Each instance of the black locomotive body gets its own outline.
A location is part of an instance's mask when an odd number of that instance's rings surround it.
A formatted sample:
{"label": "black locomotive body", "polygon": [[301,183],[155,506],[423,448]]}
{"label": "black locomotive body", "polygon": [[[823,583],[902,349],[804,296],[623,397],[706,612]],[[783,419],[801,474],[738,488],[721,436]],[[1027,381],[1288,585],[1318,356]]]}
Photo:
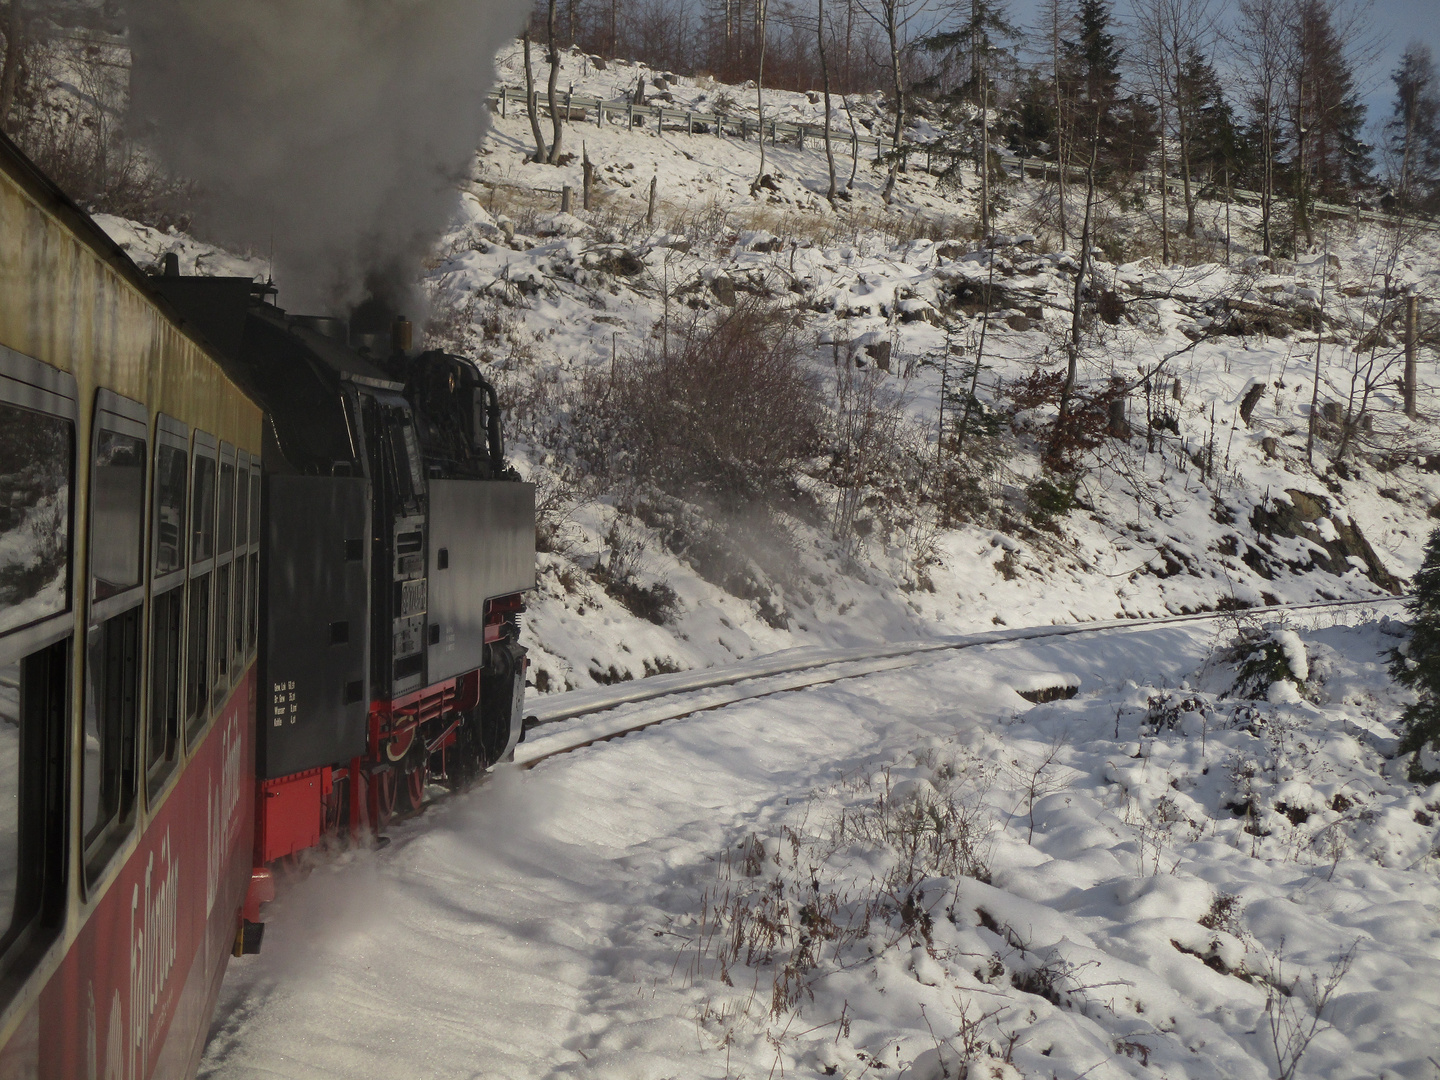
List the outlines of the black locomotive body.
{"label": "black locomotive body", "polygon": [[409,323],[397,318],[377,328],[339,319],[289,314],[272,302],[271,289],[246,279],[181,277],[169,265],[154,287],[227,358],[266,413],[261,460],[264,534],[254,569],[260,589],[257,749],[257,866],[315,844],[327,829],[382,829],[395,809],[420,804],[428,781],[463,782],[510,754],[521,733],[526,652],[518,641],[524,591],[534,587],[534,491],[506,465],[497,394],[472,362],[440,351],[410,349]]}

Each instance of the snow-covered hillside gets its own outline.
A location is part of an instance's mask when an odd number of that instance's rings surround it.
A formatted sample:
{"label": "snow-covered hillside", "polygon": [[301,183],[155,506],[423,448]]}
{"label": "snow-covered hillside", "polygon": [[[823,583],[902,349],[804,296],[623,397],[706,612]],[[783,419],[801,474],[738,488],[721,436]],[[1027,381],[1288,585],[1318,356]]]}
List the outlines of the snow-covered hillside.
{"label": "snow-covered hillside", "polygon": [[[464,216],[441,246],[428,279],[445,332],[492,363],[519,408],[513,436],[526,472],[570,500],[529,619],[542,686],[553,689],[730,659],[791,644],[856,642],[942,630],[1367,595],[1413,574],[1440,495],[1440,475],[1422,466],[1436,445],[1440,377],[1433,352],[1422,353],[1422,420],[1400,415],[1393,319],[1398,289],[1440,294],[1440,235],[1329,224],[1321,251],[1286,262],[1255,257],[1254,212],[1204,203],[1201,236],[1185,249],[1215,261],[1159,266],[1155,199],[1126,210],[1113,198],[1100,213],[1092,290],[1112,297],[1086,344],[1081,379],[1127,381],[1130,439],[1107,439],[1086,457],[1069,511],[1051,517],[1034,506],[1042,436],[1055,407],[1016,400],[1015,386],[1062,368],[1077,262],[1055,251],[1054,188],[1012,178],[1001,190],[1000,236],[977,242],[973,173],[959,191],[916,169],[902,173],[894,204],[880,202],[883,174],[862,160],[847,202],[828,207],[824,155],[818,147],[766,146],[767,186],[751,196],[760,158],[754,141],[579,121],[565,127],[566,165],[533,164],[528,118],[512,103],[484,148]],[[986,331],[978,398],[1007,417],[1000,443],[970,451],[983,505],[949,528],[933,508],[877,478],[860,515],[866,534],[854,544],[831,528],[842,488],[821,461],[800,482],[814,513],[786,516],[788,574],[756,558],[748,596],[738,600],[636,518],[638,498],[597,490],[568,456],[569,398],[583,377],[643,348],[684,310],[725,308],[753,295],[794,310],[828,390],[860,371],[903,402],[912,454],[934,454],[942,379],[954,390]],[[658,628],[628,613],[584,572],[611,557],[618,541],[644,547],[637,576],[678,592],[678,613]],[[1322,415],[1342,414],[1368,379],[1367,416],[1340,466],[1330,467],[1340,430],[1322,422],[1311,466],[1305,456],[1316,349],[1320,350]],[[559,85],[613,99],[658,73],[567,54]],[[754,92],[663,74],[662,85],[678,107],[747,109]],[[558,214],[558,188],[582,189],[581,148],[595,164],[595,210]],[[775,93],[766,115],[817,122],[820,110],[808,95]],[[502,78],[523,84],[517,56],[502,61]],[[882,129],[875,101],[850,103]],[[652,225],[645,222],[652,177],[659,206]],[[1226,222],[1235,244],[1225,265]],[[1253,389],[1248,424],[1238,414]],[[842,188],[851,163],[839,155]]]}
{"label": "snow-covered hillside", "polygon": [[[754,141],[578,119],[565,126],[563,166],[536,165],[525,110],[512,103],[481,150],[460,218],[439,242],[423,282],[432,299],[432,339],[480,356],[500,383],[511,409],[510,445],[520,471],[540,484],[548,548],[526,626],[540,693],[716,663],[796,644],[848,644],[972,628],[1369,595],[1397,588],[1415,570],[1440,497],[1440,373],[1433,350],[1421,348],[1420,420],[1400,413],[1396,313],[1402,291],[1440,297],[1440,234],[1328,222],[1320,251],[1287,261],[1256,257],[1255,212],[1203,202],[1197,239],[1174,241],[1193,265],[1159,265],[1156,200],[1135,189],[1100,204],[1088,296],[1100,313],[1087,317],[1079,376],[1091,388],[1123,383],[1129,438],[1106,437],[1080,458],[1074,491],[1041,464],[1075,291],[1074,241],[1060,254],[1053,188],[1033,179],[999,181],[998,234],[977,241],[975,174],[961,172],[959,188],[914,168],[902,173],[893,203],[880,201],[883,174],[863,159],[838,210],[825,202],[825,156],[818,146],[766,146],[766,184],[751,195],[760,157]],[[862,479],[837,473],[835,439],[796,477],[795,500],[747,529],[699,518],[724,550],[708,564],[673,516],[644,486],[596,476],[577,447],[572,420],[589,385],[688,319],[723,313],[750,297],[789,310],[832,407],[844,389],[896,407],[905,421]],[[646,83],[687,108],[751,109],[754,92],[566,53],[559,86],[611,99]],[[950,389],[949,438],[984,328],[975,424],[993,433],[943,455],[969,488],[942,512],[925,462],[936,459],[942,384]],[[177,249],[185,272],[217,272],[188,240],[110,221],[104,223],[143,262]],[[766,116],[818,121],[812,95],[774,93]],[[594,209],[581,210],[582,150],[595,165]],[[1309,411],[1319,353],[1319,439],[1307,455]],[[883,134],[878,99],[855,99],[851,111]],[[501,79],[523,84],[517,51],[501,56]],[[649,609],[633,600],[673,589],[674,603]],[[559,213],[559,188],[575,189],[573,213]],[[613,568],[622,563],[631,592],[615,588]],[[842,152],[837,162],[843,189],[852,165]],[[652,178],[658,207],[646,222]]]}

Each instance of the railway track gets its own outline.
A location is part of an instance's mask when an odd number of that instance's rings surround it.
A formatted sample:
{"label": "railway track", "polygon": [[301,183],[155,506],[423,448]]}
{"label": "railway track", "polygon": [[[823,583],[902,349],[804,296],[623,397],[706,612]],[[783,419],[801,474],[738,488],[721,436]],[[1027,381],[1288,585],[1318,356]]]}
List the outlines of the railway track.
{"label": "railway track", "polygon": [[[621,686],[571,692],[542,699],[526,721],[527,739],[516,748],[515,764],[528,770],[549,759],[673,720],[741,702],[859,677],[919,665],[947,653],[984,646],[1106,632],[1136,632],[1161,626],[1233,618],[1237,612],[1209,612],[1176,616],[1019,628],[887,645],[831,650],[806,648],[785,651],[727,667],[659,676]],[[1256,608],[1256,614],[1284,611],[1299,614],[1363,607],[1397,608],[1407,597],[1397,597]],[[527,737],[537,730],[577,720],[575,726],[532,740]]]}

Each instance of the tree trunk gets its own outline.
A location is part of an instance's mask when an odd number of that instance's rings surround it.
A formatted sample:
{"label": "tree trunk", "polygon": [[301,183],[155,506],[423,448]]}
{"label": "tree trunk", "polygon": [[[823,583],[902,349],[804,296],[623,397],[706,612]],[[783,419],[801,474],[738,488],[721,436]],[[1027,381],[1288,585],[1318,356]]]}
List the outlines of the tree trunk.
{"label": "tree trunk", "polygon": [[1189,128],[1186,103],[1187,99],[1182,59],[1179,51],[1180,45],[1178,29],[1172,28],[1171,53],[1175,76],[1174,111],[1176,116],[1180,163],[1186,212],[1185,236],[1194,240],[1196,224],[1196,201],[1192,193],[1191,158],[1189,140]]}
{"label": "tree trunk", "polygon": [[[1307,464],[1313,467],[1313,450],[1317,426],[1318,398],[1321,374],[1323,345],[1325,338],[1323,332],[1317,334],[1313,375],[1312,395],[1308,420],[1306,451]],[[1322,326],[1325,312],[1328,285],[1329,257],[1328,228],[1327,229],[1327,241],[1321,265],[1322,283],[1319,310],[1319,319]]]}
{"label": "tree trunk", "polygon": [[525,74],[527,110],[536,146],[535,161],[544,163],[547,159],[547,148],[542,134],[538,116],[537,100],[532,69],[530,32],[528,25],[522,34],[523,55]]}
{"label": "tree trunk", "polygon": [[561,152],[562,134],[562,119],[557,98],[557,84],[559,69],[559,52],[556,39],[557,12],[558,0],[548,0],[548,60],[549,64],[548,99],[552,122],[553,136],[547,159],[551,165],[558,165]]}
{"label": "tree trunk", "polygon": [[1051,40],[1052,54],[1052,76],[1055,98],[1055,157],[1057,165],[1057,179],[1060,249],[1063,253],[1068,244],[1066,197],[1067,193],[1065,119],[1060,66],[1060,11],[1059,0],[1055,0],[1052,12]]}
{"label": "tree trunk", "polygon": [[750,188],[751,197],[756,195],[760,189],[760,184],[765,174],[764,110],[763,93],[763,76],[766,42],[766,21],[768,0],[756,0],[758,49],[757,78],[756,82],[759,146],[760,153],[759,170]]}
{"label": "tree trunk", "polygon": [[6,42],[3,73],[0,73],[0,131],[10,132],[9,116],[16,92],[23,50],[25,28],[22,0],[10,0],[9,17],[5,30]]}
{"label": "tree trunk", "polygon": [[847,186],[847,191],[853,189],[858,169],[858,156],[859,152],[858,129],[853,114],[848,103],[848,95],[842,95],[842,104],[846,112],[852,135],[852,166]]}
{"label": "tree trunk", "polygon": [[1417,395],[1418,387],[1417,362],[1417,343],[1418,297],[1412,294],[1406,297],[1403,392],[1405,413],[1412,421],[1418,417]]}
{"label": "tree trunk", "polygon": [[824,0],[817,0],[818,48],[818,57],[821,69],[823,92],[824,122],[824,143],[828,172],[828,183],[827,198],[832,207],[836,204],[837,192],[836,170],[831,138],[831,110],[830,81],[825,42]]}
{"label": "tree trunk", "polygon": [[1095,188],[1095,168],[1099,144],[1097,119],[1086,175],[1086,202],[1080,242],[1080,257],[1072,299],[1072,321],[1066,345],[1067,359],[1066,377],[1062,386],[1059,410],[1050,447],[1051,456],[1056,457],[1062,446],[1068,427],[1075,387],[1078,380],[1079,341],[1082,328],[1082,300],[1085,276],[1088,268],[1092,216]]}
{"label": "tree trunk", "polygon": [[981,188],[981,227],[982,237],[989,237],[991,232],[990,213],[990,169],[988,127],[988,76],[983,68],[979,71],[981,100],[981,156],[982,160],[980,172]]}
{"label": "tree trunk", "polygon": [[904,121],[904,99],[902,85],[900,62],[898,12],[899,0],[884,0],[886,13],[886,28],[891,60],[891,69],[895,99],[895,125],[892,143],[892,158],[886,182],[882,194],[883,201],[888,205],[892,200],[900,165],[900,152]]}
{"label": "tree trunk", "polygon": [[1168,146],[1166,132],[1165,96],[1163,86],[1159,93],[1160,115],[1160,194],[1162,237],[1162,264],[1168,266],[1171,261],[1168,212]]}

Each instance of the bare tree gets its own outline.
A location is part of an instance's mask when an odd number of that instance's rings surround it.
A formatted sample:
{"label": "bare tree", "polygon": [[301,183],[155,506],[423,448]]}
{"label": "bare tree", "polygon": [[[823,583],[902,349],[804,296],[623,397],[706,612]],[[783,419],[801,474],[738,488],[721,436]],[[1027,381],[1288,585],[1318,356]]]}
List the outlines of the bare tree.
{"label": "bare tree", "polygon": [[832,207],[836,204],[837,193],[836,171],[831,136],[831,109],[830,80],[825,43],[826,37],[826,26],[824,8],[824,0],[817,0],[817,48],[822,77],[824,118],[824,144],[827,162],[828,174],[827,198]]}
{"label": "bare tree", "polygon": [[1067,213],[1066,209],[1068,152],[1067,111],[1065,107],[1062,74],[1062,43],[1071,23],[1070,15],[1061,0],[1045,0],[1041,7],[1042,19],[1042,32],[1047,42],[1049,63],[1054,97],[1055,158],[1057,166],[1058,222],[1060,234],[1060,248],[1063,253],[1068,244]]}
{"label": "bare tree", "polygon": [[1277,142],[1284,79],[1286,44],[1286,23],[1291,0],[1239,0],[1239,17],[1229,41],[1233,59],[1243,81],[1249,107],[1259,131],[1262,252],[1268,256],[1273,250],[1274,193],[1278,151]]}
{"label": "bare tree", "polygon": [[547,149],[539,121],[537,99],[532,68],[530,28],[528,22],[521,35],[525,76],[526,106],[536,146],[536,150],[533,161],[544,162],[548,159]]}
{"label": "bare tree", "polygon": [[758,173],[750,188],[751,196],[757,195],[761,182],[765,175],[764,101],[763,97],[764,75],[764,64],[767,34],[768,0],[756,0],[757,42],[758,57],[756,87],[757,94],[758,134],[760,154]]}
{"label": "bare tree", "polygon": [[[1196,113],[1201,104],[1188,82],[1191,57],[1207,52],[1214,25],[1211,0],[1137,0],[1135,5],[1142,57],[1160,101],[1161,117],[1162,160],[1166,157],[1168,127],[1173,123],[1186,211],[1185,236],[1194,239],[1196,224],[1196,195],[1192,182],[1193,159],[1192,148]],[[1162,181],[1168,174],[1162,168]],[[1168,249],[1168,223],[1165,243]],[[1169,185],[1163,184],[1162,195]]]}
{"label": "bare tree", "polygon": [[905,120],[905,99],[902,69],[902,59],[911,23],[927,10],[929,0],[856,0],[856,5],[880,27],[885,39],[894,111],[894,124],[888,174],[881,196],[887,204],[891,201],[902,159],[902,142]]}
{"label": "bare tree", "polygon": [[557,0],[548,0],[548,16],[547,20],[549,73],[548,82],[548,102],[552,120],[553,136],[547,159],[551,165],[558,164],[561,152],[562,132],[562,118],[557,99],[557,82],[559,70],[559,54],[556,37],[557,11]]}
{"label": "bare tree", "polygon": [[1050,456],[1058,460],[1062,455],[1065,441],[1068,437],[1073,402],[1078,379],[1078,363],[1080,351],[1080,339],[1083,326],[1083,301],[1090,249],[1092,245],[1091,229],[1096,185],[1095,180],[1096,166],[1100,143],[1097,111],[1094,136],[1090,139],[1089,156],[1086,171],[1086,202],[1080,241],[1080,254],[1072,296],[1072,319],[1066,342],[1067,367],[1066,376],[1062,386],[1058,414],[1051,439]]}

